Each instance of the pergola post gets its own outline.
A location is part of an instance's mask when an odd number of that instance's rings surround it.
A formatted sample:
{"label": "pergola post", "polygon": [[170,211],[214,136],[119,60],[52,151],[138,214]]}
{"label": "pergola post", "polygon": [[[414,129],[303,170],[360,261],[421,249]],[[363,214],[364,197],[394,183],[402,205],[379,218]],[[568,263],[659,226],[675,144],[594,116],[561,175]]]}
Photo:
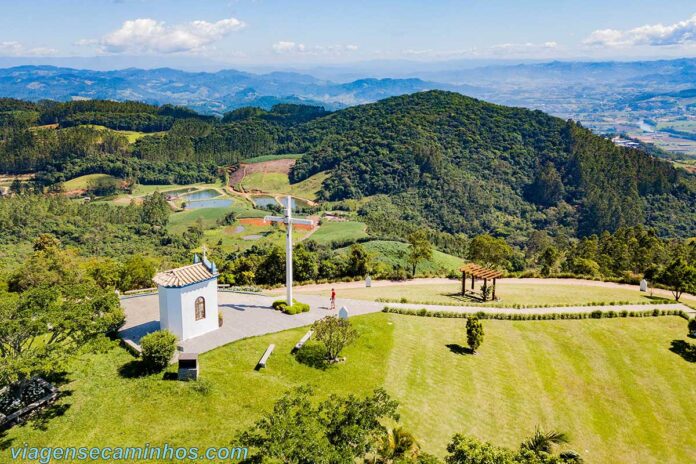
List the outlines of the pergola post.
{"label": "pergola post", "polygon": [[[483,279],[483,284],[480,297],[482,301],[496,300],[497,298],[496,294],[497,278],[501,277],[503,273],[495,269],[485,268],[474,263],[467,263],[460,270],[462,273],[462,294],[466,296],[466,280],[470,275],[471,279],[471,295],[476,296],[475,290],[475,283],[477,279]],[[488,280],[492,281],[492,288],[489,287]]]}

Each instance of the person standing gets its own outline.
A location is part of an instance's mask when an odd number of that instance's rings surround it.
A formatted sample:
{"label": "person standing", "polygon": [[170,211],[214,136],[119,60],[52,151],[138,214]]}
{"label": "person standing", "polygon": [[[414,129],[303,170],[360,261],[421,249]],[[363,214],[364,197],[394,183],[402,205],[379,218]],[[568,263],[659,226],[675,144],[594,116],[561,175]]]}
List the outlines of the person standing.
{"label": "person standing", "polygon": [[330,304],[330,310],[335,310],[336,308],[336,303],[335,305],[336,299],[336,293],[334,288],[333,287],[331,291]]}

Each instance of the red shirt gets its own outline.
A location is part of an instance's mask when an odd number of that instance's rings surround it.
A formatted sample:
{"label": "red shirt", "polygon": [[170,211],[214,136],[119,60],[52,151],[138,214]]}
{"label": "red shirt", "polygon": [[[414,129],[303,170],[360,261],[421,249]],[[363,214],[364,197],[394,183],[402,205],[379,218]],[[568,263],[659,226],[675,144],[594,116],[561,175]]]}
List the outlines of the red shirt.
{"label": "red shirt", "polygon": [[336,295],[335,291],[332,291],[331,296],[331,300],[335,300]]}

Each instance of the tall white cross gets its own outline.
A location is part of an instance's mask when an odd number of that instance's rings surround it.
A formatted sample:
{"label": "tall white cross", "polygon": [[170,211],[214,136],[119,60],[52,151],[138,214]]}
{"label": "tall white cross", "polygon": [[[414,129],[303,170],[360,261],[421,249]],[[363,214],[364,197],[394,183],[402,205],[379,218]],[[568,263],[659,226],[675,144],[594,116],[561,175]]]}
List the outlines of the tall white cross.
{"label": "tall white cross", "polygon": [[293,248],[292,237],[292,224],[310,225],[314,225],[313,220],[303,219],[297,219],[292,217],[292,197],[287,195],[286,201],[285,217],[271,216],[264,217],[264,221],[269,222],[276,222],[286,224],[286,274],[287,302],[288,305],[293,305],[293,300],[292,286],[293,282],[293,263],[292,252]]}

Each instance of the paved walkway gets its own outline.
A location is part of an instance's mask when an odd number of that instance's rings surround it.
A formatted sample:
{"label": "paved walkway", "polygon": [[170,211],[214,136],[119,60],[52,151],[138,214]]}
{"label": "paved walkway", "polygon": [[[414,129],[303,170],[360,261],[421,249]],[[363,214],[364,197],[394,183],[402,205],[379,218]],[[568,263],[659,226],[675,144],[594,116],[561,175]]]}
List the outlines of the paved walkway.
{"label": "paved walkway", "polygon": [[[243,338],[277,332],[309,325],[315,321],[337,311],[328,311],[328,301],[325,297],[310,295],[297,295],[299,301],[309,304],[311,308],[309,312],[291,316],[272,309],[271,304],[277,297],[222,291],[218,294],[219,308],[223,315],[224,323],[222,327],[208,334],[184,341],[181,346],[185,352],[202,353]],[[472,306],[455,306],[404,304],[391,303],[386,306],[410,309],[419,309],[424,308],[434,311],[443,311],[463,313],[474,313],[482,311],[488,313],[543,314],[545,313],[608,311],[644,311],[657,307],[661,309],[680,309],[696,315],[696,311],[684,305],[678,304],[646,305],[592,306],[513,309]],[[158,294],[150,294],[123,298],[121,303],[126,313],[126,323],[120,332],[121,337],[138,345],[143,335],[159,329]],[[337,298],[337,307],[347,306],[350,316],[379,312],[384,308],[385,303]]]}

